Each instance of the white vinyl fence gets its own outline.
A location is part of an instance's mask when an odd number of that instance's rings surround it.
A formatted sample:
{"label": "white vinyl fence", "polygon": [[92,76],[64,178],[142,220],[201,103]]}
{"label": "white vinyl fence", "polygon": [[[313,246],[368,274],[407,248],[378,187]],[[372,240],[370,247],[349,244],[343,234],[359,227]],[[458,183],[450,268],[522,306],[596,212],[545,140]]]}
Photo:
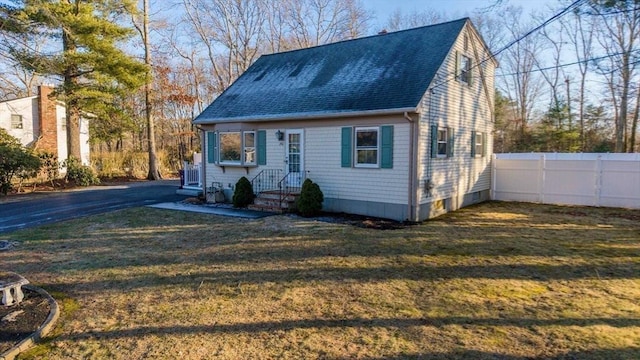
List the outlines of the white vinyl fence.
{"label": "white vinyl fence", "polygon": [[541,153],[527,153],[523,154],[494,154],[492,173],[492,199],[504,201],[517,201],[556,204],[633,208],[640,209],[640,154],[597,154],[589,153],[573,154]]}

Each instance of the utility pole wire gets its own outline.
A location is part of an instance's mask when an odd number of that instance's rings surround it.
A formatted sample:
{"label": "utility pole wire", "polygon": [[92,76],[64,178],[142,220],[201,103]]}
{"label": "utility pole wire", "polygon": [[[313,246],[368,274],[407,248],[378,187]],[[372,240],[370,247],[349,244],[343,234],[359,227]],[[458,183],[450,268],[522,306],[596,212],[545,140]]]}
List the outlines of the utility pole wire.
{"label": "utility pole wire", "polygon": [[[576,0],[561,11],[557,13],[545,21],[541,24],[531,30],[515,39],[500,49],[490,56],[484,59],[471,67],[471,69],[475,68],[480,66],[491,59],[497,57],[498,55],[519,42],[523,40],[527,37],[573,10],[579,7],[589,0]],[[457,74],[454,73],[452,78],[450,73],[448,74],[446,79],[439,83],[434,85],[431,89],[438,87],[456,79]]]}

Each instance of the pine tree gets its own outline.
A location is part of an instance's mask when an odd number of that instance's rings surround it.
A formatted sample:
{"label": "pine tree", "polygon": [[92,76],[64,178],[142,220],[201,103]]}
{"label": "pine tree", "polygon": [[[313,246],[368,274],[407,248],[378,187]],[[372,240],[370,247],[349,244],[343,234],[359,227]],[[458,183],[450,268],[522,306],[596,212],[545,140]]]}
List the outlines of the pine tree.
{"label": "pine tree", "polygon": [[5,32],[14,29],[32,34],[45,35],[56,40],[57,48],[48,53],[32,52],[19,48],[12,48],[13,55],[23,67],[49,77],[55,78],[62,83],[55,90],[56,97],[65,102],[67,109],[66,125],[68,153],[70,157],[80,158],[80,119],[83,113],[89,113],[98,121],[102,118],[107,118],[114,110],[115,98],[140,87],[146,80],[147,67],[123,51],[120,47],[132,34],[132,29],[125,27],[118,23],[120,16],[136,12],[135,2],[127,0],[14,0],[14,7],[7,6],[3,10],[8,13],[4,15],[22,26],[5,27]]}

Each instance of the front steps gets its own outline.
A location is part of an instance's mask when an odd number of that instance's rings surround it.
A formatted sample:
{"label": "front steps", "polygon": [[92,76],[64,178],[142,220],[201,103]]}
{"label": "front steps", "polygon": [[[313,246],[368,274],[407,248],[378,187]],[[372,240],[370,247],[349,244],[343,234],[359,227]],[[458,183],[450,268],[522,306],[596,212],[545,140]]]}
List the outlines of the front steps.
{"label": "front steps", "polygon": [[290,194],[280,203],[280,191],[263,191],[254,199],[254,203],[248,206],[249,209],[258,211],[278,213],[292,212],[295,211],[295,203],[299,195],[298,193],[294,194]]}

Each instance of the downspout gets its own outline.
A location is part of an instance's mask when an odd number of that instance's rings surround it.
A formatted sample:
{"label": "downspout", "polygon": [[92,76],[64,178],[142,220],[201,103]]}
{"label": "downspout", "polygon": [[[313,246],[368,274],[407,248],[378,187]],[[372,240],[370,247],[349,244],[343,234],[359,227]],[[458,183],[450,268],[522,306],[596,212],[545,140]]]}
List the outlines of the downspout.
{"label": "downspout", "polygon": [[201,168],[201,180],[203,195],[206,200],[206,165],[208,161],[207,157],[208,153],[205,146],[205,130],[197,124],[195,129],[199,130],[201,148],[201,152],[202,156],[201,157],[202,161]]}
{"label": "downspout", "polygon": [[409,150],[408,198],[407,210],[408,220],[412,222],[417,222],[416,196],[417,192],[417,178],[416,168],[417,168],[415,152],[416,134],[417,122],[408,115],[408,112],[404,111],[404,118],[410,123]]}

